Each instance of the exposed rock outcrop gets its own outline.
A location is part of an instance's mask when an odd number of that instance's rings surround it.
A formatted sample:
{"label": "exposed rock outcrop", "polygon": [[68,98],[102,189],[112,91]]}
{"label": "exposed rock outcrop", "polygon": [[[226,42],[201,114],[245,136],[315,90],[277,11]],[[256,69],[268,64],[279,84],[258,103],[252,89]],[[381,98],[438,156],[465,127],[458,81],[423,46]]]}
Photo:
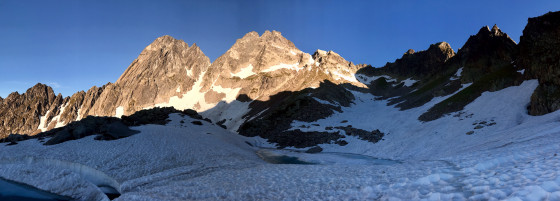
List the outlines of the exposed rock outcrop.
{"label": "exposed rock outcrop", "polygon": [[184,92],[191,90],[201,74],[207,69],[210,64],[209,58],[203,54],[199,47],[195,44],[189,47],[184,41],[175,39],[170,36],[162,36],[144,49],[114,84],[107,84],[88,114],[90,115],[113,116],[128,115],[145,108],[152,107],[157,103],[167,102],[173,96],[182,96]]}
{"label": "exposed rock outcrop", "polygon": [[449,44],[445,42],[431,44],[428,50],[416,52],[410,48],[400,59],[398,59],[393,63],[387,63],[384,67],[380,68],[380,71],[387,74],[406,78],[411,77],[416,79],[420,79],[440,73],[445,69],[445,62],[455,55],[455,53]]}
{"label": "exposed rock outcrop", "polygon": [[531,97],[531,101],[529,109],[529,114],[534,115],[543,115],[560,109],[560,17],[560,12],[551,12],[542,16],[533,18],[529,18],[528,23],[523,32],[519,45],[519,59],[517,64],[520,69],[526,69],[525,73],[526,77],[531,79],[538,78],[539,85]]}
{"label": "exposed rock outcrop", "polygon": [[61,101],[61,96],[55,96],[52,88],[42,84],[37,84],[25,92],[26,93],[21,94],[14,92],[4,99],[0,105],[0,139],[13,133],[32,134],[38,133],[41,120],[45,123],[46,119],[41,117],[46,116],[49,111],[57,108],[57,103]]}
{"label": "exposed rock outcrop", "polygon": [[[312,56],[297,49],[294,44],[285,38],[277,31],[267,31],[260,36],[255,32],[250,32],[240,39],[223,55],[212,64],[196,44],[189,47],[184,41],[175,39],[170,36],[164,36],[157,39],[142,51],[115,83],[108,83],[101,87],[93,87],[86,92],[80,91],[70,97],[55,96],[51,88],[48,103],[33,100],[13,106],[13,99],[21,100],[18,93],[2,100],[2,107],[11,108],[4,111],[13,112],[13,107],[20,106],[25,108],[32,104],[38,104],[42,106],[29,116],[5,115],[3,123],[13,125],[0,130],[0,134],[5,135],[12,133],[32,134],[53,129],[88,116],[113,116],[120,117],[147,108],[172,106],[178,109],[194,109],[200,111],[206,111],[206,115],[234,130],[243,122],[242,118],[250,109],[247,104],[253,100],[267,101],[270,96],[285,91],[296,91],[311,87],[317,87],[324,79],[337,84],[348,83],[362,85],[353,76],[359,67],[345,60],[339,55],[333,52],[318,51]],[[221,117],[225,110],[240,110],[240,106],[229,104],[235,101],[243,102],[241,107],[246,107],[244,112],[237,112],[235,116]],[[38,96],[37,100],[46,95],[27,95],[33,97]],[[11,106],[3,106],[10,102]]]}
{"label": "exposed rock outcrop", "polygon": [[[521,84],[522,80],[522,76],[516,69],[513,64],[517,54],[517,48],[516,43],[495,25],[491,29],[486,26],[481,28],[477,34],[470,37],[464,45],[458,52],[456,56],[449,60],[446,65],[451,69],[458,69],[460,66],[460,77],[456,77],[451,79],[458,79],[463,83],[472,83],[470,86],[441,102],[436,104],[426,112],[419,116],[419,120],[424,121],[431,121],[439,118],[446,114],[462,110],[465,106],[473,101],[486,91],[496,91],[507,87]],[[456,88],[448,92],[454,92],[458,89],[459,85]],[[446,92],[444,95],[451,94]]]}
{"label": "exposed rock outcrop", "polygon": [[512,62],[516,59],[517,51],[516,43],[505,33],[500,30],[495,24],[491,29],[487,26],[481,28],[477,34],[470,37],[457,54],[457,61],[463,69],[461,79],[463,83],[469,83],[481,78],[484,74],[496,71],[505,66],[510,66]]}

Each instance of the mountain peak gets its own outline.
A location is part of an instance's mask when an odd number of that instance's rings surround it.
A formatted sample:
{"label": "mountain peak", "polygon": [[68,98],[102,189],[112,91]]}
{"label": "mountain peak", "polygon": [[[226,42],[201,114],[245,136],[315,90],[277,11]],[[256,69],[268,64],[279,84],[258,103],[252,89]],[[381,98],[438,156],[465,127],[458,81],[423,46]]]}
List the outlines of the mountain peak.
{"label": "mountain peak", "polygon": [[247,33],[240,39],[242,40],[244,39],[257,38],[259,37],[259,35],[256,31],[252,31]]}
{"label": "mountain peak", "polygon": [[406,50],[408,51],[403,54],[405,55],[411,55],[415,53],[416,52],[412,49],[408,49],[410,50]]}
{"label": "mountain peak", "polygon": [[282,34],[281,33],[281,32],[273,30],[273,31],[266,30],[262,35],[261,37],[265,38],[272,37],[281,37],[283,38]]}
{"label": "mountain peak", "polygon": [[25,93],[29,94],[33,94],[42,93],[47,94],[51,93],[54,94],[54,93],[53,89],[49,86],[45,84],[39,83],[37,83],[37,84],[27,90]]}
{"label": "mountain peak", "polygon": [[495,23],[491,29],[487,26],[482,27],[479,31],[475,36],[480,37],[500,37],[505,36],[508,38],[510,37],[505,33],[504,33]]}
{"label": "mountain peak", "polygon": [[493,32],[491,33],[497,34],[498,32],[502,32],[501,31],[495,23],[494,26],[493,26],[491,31]]}
{"label": "mountain peak", "polygon": [[164,36],[159,37],[155,39],[152,43],[153,44],[169,44],[179,42],[184,42],[184,41],[176,39],[173,37],[168,35],[164,35]]}

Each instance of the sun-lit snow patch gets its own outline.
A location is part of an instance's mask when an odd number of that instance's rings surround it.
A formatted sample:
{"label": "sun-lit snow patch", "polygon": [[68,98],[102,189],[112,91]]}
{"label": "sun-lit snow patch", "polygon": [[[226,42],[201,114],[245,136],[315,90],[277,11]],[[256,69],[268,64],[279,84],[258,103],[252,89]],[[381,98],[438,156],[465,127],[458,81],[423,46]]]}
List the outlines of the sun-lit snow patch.
{"label": "sun-lit snow patch", "polygon": [[213,85],[212,90],[218,92],[218,93],[222,93],[226,94],[226,96],[223,100],[229,103],[233,101],[237,98],[237,94],[238,95],[241,88],[224,88],[220,86],[214,86]]}
{"label": "sun-lit snow patch", "polygon": [[177,93],[181,92],[180,86],[178,86],[176,90]]}
{"label": "sun-lit snow patch", "polygon": [[58,128],[63,126],[66,125],[64,122],[60,121],[60,117],[63,113],[65,109],[68,104],[67,102],[66,104],[62,105],[60,110],[57,116],[53,117],[53,118],[49,124],[55,122],[56,122],[55,128]]}
{"label": "sun-lit snow patch", "polygon": [[81,113],[83,106],[80,106],[80,107],[77,112],[77,116],[76,121],[78,121],[82,119],[83,118]]}
{"label": "sun-lit snow patch", "polygon": [[232,77],[238,77],[242,79],[244,79],[253,75],[255,75],[254,71],[253,73],[253,68],[252,64],[250,64],[246,67],[241,69],[239,72],[235,73],[230,73]]}
{"label": "sun-lit snow patch", "polygon": [[283,63],[276,65],[270,67],[266,69],[261,71],[262,72],[270,72],[282,69],[285,69],[298,71],[303,69],[303,67],[299,67],[299,63],[290,64],[286,64]]}
{"label": "sun-lit snow patch", "polygon": [[192,69],[188,70],[190,69],[187,69],[187,67],[185,67],[186,73],[187,71],[187,76],[190,77],[194,77],[194,75]]}
{"label": "sun-lit snow patch", "polygon": [[316,61],[310,56],[308,58],[307,64],[310,65],[315,64],[315,66],[318,66]]}
{"label": "sun-lit snow patch", "polygon": [[336,80],[339,80],[341,78],[351,82],[358,82],[358,81],[355,77],[354,75],[345,75],[337,71],[331,71],[332,73],[333,74],[337,76]]}
{"label": "sun-lit snow patch", "polygon": [[460,78],[462,74],[463,68],[464,67],[462,67],[458,69],[457,72],[453,75],[455,76],[450,77],[450,80],[456,80]]}
{"label": "sun-lit snow patch", "polygon": [[123,116],[124,112],[124,108],[123,106],[119,106],[118,108],[117,106],[115,113],[115,117],[120,118]]}
{"label": "sun-lit snow patch", "polygon": [[206,110],[214,106],[214,104],[206,104],[204,97],[205,93],[200,91],[202,89],[203,77],[205,73],[201,73],[190,91],[188,91],[182,95],[182,99],[177,96],[172,96],[167,103],[161,103],[155,104],[155,107],[167,107],[171,106],[179,110],[189,109],[193,109],[195,105],[199,104],[200,108],[197,110]]}
{"label": "sun-lit snow patch", "polygon": [[290,50],[290,53],[293,55],[297,55],[295,54],[297,53],[292,50]]}
{"label": "sun-lit snow patch", "polygon": [[47,128],[48,124],[47,126],[47,118],[50,112],[50,110],[48,110],[45,115],[40,117],[40,123],[37,129],[39,129],[43,132],[45,132]]}

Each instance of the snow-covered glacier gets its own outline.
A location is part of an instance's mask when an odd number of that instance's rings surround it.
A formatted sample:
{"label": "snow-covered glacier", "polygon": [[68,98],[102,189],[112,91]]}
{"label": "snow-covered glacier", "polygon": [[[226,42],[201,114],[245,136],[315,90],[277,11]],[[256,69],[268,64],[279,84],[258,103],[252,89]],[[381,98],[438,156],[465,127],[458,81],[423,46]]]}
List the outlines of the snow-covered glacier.
{"label": "snow-covered glacier", "polygon": [[[140,133],[126,138],[110,141],[93,140],[93,136],[48,146],[35,139],[20,142],[16,145],[7,146],[0,144],[0,177],[34,186],[45,191],[82,200],[107,200],[103,186],[114,188],[122,194],[115,200],[560,200],[560,115],[560,111],[542,116],[528,116],[525,109],[532,92],[537,85],[536,80],[529,80],[520,85],[493,92],[486,92],[463,110],[431,122],[419,122],[416,117],[443,98],[436,99],[422,107],[401,111],[370,95],[353,92],[358,98],[352,106],[342,108],[342,112],[316,122],[294,122],[291,126],[298,127],[305,124],[311,130],[337,124],[344,120],[356,128],[385,130],[387,134],[382,141],[375,144],[350,136],[345,137],[348,145],[320,145],[324,150],[319,153],[305,153],[303,149],[289,148],[278,150],[263,139],[244,137],[202,120],[203,125],[195,125],[190,117],[172,113],[168,125],[147,125],[135,127]],[[284,156],[306,162],[305,164],[271,164],[260,157]],[[473,129],[483,121],[490,126]]]}

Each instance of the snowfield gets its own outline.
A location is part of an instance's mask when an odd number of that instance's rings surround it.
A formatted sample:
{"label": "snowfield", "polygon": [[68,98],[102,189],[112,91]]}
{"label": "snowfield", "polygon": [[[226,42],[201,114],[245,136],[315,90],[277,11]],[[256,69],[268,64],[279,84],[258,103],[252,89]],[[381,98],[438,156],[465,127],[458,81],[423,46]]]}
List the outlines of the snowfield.
{"label": "snowfield", "polygon": [[[0,177],[32,185],[43,190],[82,200],[108,200],[99,184],[115,184],[122,195],[115,200],[560,200],[560,111],[542,116],[527,116],[526,107],[538,81],[529,80],[520,85],[493,92],[486,92],[463,110],[433,121],[424,123],[417,120],[418,116],[447,97],[438,97],[423,106],[403,111],[386,105],[387,100],[375,100],[373,95],[353,92],[357,98],[352,106],[342,108],[343,112],[315,122],[293,122],[292,126],[308,125],[308,130],[325,131],[325,127],[347,125],[366,130],[378,129],[385,133],[384,140],[374,144],[349,136],[343,139],[349,142],[347,146],[321,145],[324,151],[316,154],[309,154],[297,149],[276,150],[263,139],[243,137],[204,121],[202,126],[192,124],[193,119],[172,113],[168,126],[148,125],[131,128],[142,132],[130,137],[113,141],[97,141],[89,137],[46,147],[36,140],[28,140],[12,146],[0,145]],[[278,156],[290,156],[313,164],[270,164],[258,157],[257,152]]]}

